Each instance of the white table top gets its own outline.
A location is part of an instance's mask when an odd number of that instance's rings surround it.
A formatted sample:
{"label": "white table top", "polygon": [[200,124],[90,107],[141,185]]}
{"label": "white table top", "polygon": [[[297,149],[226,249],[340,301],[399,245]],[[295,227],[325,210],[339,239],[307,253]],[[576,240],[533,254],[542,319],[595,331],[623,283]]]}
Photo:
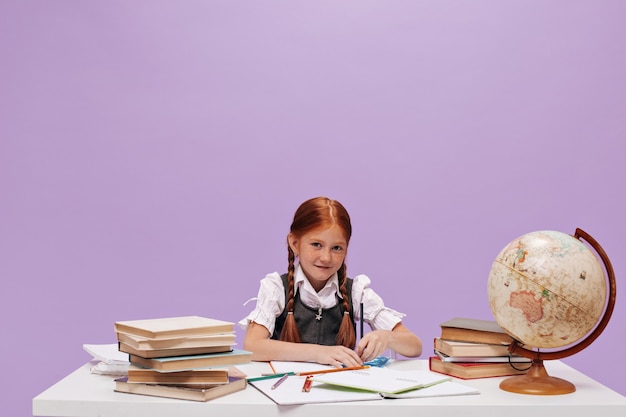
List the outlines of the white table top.
{"label": "white table top", "polygon": [[[207,416],[238,416],[253,415],[257,417],[289,416],[308,417],[342,417],[356,415],[360,417],[403,416],[429,416],[500,417],[510,415],[524,415],[537,417],[566,415],[570,417],[584,416],[621,417],[626,416],[626,397],[604,386],[560,361],[546,361],[544,364],[549,374],[568,380],[577,387],[573,394],[540,396],[509,393],[500,389],[499,384],[503,378],[487,378],[457,381],[477,388],[482,392],[478,395],[408,399],[386,399],[379,401],[360,401],[354,402],[279,406],[250,385],[245,390],[206,402],[186,401],[114,392],[114,377],[91,374],[89,362],[33,399],[33,416],[133,417],[140,416],[162,417]],[[398,369],[429,369],[427,360],[392,361],[388,366]]]}

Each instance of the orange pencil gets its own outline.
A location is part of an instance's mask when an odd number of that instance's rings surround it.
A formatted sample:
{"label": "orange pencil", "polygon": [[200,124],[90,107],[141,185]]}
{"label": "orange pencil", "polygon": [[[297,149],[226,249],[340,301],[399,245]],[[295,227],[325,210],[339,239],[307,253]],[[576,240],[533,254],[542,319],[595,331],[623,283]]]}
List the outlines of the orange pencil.
{"label": "orange pencil", "polygon": [[296,375],[301,376],[319,374],[320,374],[345,371],[366,369],[370,367],[369,365],[365,365],[361,366],[352,367],[336,368],[316,371],[302,372],[296,374]]}

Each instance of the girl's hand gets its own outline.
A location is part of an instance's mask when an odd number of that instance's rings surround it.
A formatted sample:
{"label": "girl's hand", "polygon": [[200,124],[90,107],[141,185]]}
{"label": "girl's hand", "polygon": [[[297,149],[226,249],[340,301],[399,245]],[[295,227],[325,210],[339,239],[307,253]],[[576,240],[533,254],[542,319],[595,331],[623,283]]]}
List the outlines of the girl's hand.
{"label": "girl's hand", "polygon": [[361,366],[363,362],[356,352],[343,346],[327,346],[317,345],[316,362],[321,364],[330,365],[339,368],[344,366],[348,367]]}
{"label": "girl's hand", "polygon": [[383,330],[376,330],[365,334],[359,342],[357,346],[356,352],[362,361],[365,362],[373,359],[379,356],[388,349],[390,339],[391,335],[391,331]]}

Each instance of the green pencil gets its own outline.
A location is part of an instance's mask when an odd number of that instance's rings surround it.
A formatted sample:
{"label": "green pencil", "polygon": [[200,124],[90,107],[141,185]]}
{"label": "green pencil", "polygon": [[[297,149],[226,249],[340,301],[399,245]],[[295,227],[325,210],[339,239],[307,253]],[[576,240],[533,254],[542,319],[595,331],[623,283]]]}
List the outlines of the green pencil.
{"label": "green pencil", "polygon": [[284,376],[287,375],[295,375],[295,373],[293,372],[287,372],[285,373],[280,373],[268,375],[265,375],[257,377],[248,378],[249,383],[250,382],[259,381],[269,379],[279,378]]}

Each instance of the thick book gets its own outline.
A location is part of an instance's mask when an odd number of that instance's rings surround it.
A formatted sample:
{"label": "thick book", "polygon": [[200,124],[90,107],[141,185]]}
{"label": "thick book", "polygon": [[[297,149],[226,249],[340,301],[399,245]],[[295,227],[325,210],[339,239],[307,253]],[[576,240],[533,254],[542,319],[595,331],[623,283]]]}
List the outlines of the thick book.
{"label": "thick book", "polygon": [[482,356],[484,357],[476,356],[449,356],[442,353],[434,349],[434,353],[438,356],[441,361],[446,362],[464,362],[469,363],[473,362],[484,363],[530,363],[533,361],[527,357],[508,355],[510,356]]}
{"label": "thick book", "polygon": [[156,358],[176,356],[181,356],[203,354],[228,352],[232,350],[232,346],[228,345],[222,346],[200,347],[179,348],[157,349],[140,350],[119,341],[118,347],[119,351],[124,353],[146,358]]}
{"label": "thick book", "polygon": [[470,363],[456,362],[443,362],[438,356],[433,356],[429,358],[429,370],[462,379],[471,379],[525,374],[530,366],[530,364],[520,363],[522,364],[515,364],[515,367],[508,363],[486,363],[474,362]]}
{"label": "thick book", "polygon": [[170,339],[174,337],[195,336],[229,332],[234,332],[234,323],[215,319],[197,316],[184,316],[180,317],[176,317],[123,321],[115,322],[114,326],[117,333],[124,333],[154,339]]}
{"label": "thick book", "polygon": [[460,342],[451,340],[443,339],[439,337],[434,337],[434,349],[448,356],[480,357],[497,356],[509,356],[508,345],[498,344],[477,343],[467,342]]}
{"label": "thick book", "polygon": [[137,383],[129,383],[126,378],[115,379],[115,391],[132,394],[144,395],[177,399],[205,402],[220,397],[245,389],[248,381],[244,378],[231,378],[227,384],[221,384],[200,388],[196,388],[166,385]]}
{"label": "thick book", "polygon": [[495,321],[469,318],[454,318],[440,324],[441,330],[441,339],[463,342],[497,344],[508,345],[513,342],[513,338],[506,333]]}
{"label": "thick book", "polygon": [[207,347],[231,345],[235,344],[235,332],[231,333],[219,333],[196,336],[189,336],[155,339],[134,335],[122,333],[117,333],[117,340],[125,344],[138,350],[154,350],[186,348]]}
{"label": "thick book", "polygon": [[224,384],[229,383],[229,375],[227,369],[198,369],[185,371],[171,372],[160,372],[150,368],[144,368],[132,365],[128,369],[127,378],[127,382],[132,383],[162,384],[167,385],[192,386],[202,386]]}
{"label": "thick book", "polygon": [[165,372],[188,370],[200,368],[217,367],[231,365],[243,364],[251,362],[252,352],[238,349],[234,349],[229,352],[195,355],[177,356],[158,358],[144,358],[134,355],[129,355],[129,359],[132,364]]}

